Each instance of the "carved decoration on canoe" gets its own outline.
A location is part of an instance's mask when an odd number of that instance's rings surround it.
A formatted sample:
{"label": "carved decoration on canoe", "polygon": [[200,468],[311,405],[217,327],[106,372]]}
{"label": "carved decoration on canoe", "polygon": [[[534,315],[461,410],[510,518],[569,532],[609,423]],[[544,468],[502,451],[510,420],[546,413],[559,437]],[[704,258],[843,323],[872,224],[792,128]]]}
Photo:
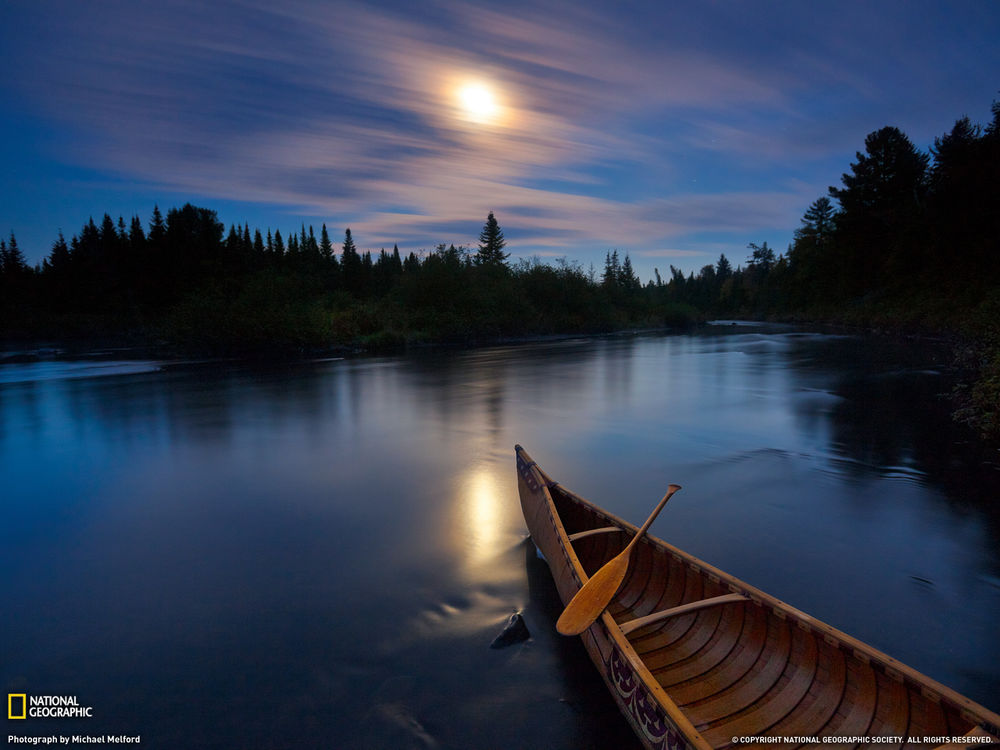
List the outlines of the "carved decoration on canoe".
{"label": "carved decoration on canoe", "polygon": [[535,492],[539,491],[540,486],[530,469],[531,465],[526,462],[518,454],[517,461],[518,470],[530,491]]}
{"label": "carved decoration on canoe", "polygon": [[617,649],[611,648],[606,664],[607,673],[610,677],[615,690],[633,724],[655,750],[684,750],[688,746],[669,723],[664,713],[640,683],[633,671]]}

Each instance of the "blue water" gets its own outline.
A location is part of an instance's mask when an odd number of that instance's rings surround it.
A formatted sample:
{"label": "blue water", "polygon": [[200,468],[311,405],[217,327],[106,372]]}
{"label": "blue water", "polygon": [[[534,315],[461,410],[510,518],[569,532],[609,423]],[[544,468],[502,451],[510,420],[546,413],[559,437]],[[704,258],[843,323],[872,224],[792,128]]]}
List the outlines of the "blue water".
{"label": "blue water", "polygon": [[[643,520],[671,481],[684,486],[651,531],[995,709],[1000,708],[1000,476],[993,456],[951,422],[938,392],[949,387],[948,353],[922,342],[818,334],[773,327],[726,325],[693,334],[612,337],[259,367],[238,363],[170,363],[111,356],[0,363],[0,680],[7,693],[74,695],[93,710],[94,719],[26,720],[15,728],[27,734],[132,734],[147,748],[304,748],[627,747],[634,742],[577,641],[553,634],[559,606],[544,564],[534,558],[516,497],[512,446],[519,441],[554,479],[635,522]],[[513,611],[522,611],[533,638],[505,650],[488,646]]]}

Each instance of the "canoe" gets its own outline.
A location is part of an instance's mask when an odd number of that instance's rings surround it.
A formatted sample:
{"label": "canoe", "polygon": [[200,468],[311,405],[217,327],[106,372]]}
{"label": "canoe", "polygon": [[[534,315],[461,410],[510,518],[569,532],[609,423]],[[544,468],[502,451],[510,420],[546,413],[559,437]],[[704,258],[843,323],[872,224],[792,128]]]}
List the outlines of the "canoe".
{"label": "canoe", "polygon": [[[789,747],[821,743],[821,748],[916,745],[955,748],[1000,741],[1000,716],[877,650],[661,540],[647,534],[633,551],[627,576],[607,609],[580,637],[619,708],[645,747],[666,750],[722,748],[748,744]],[[638,529],[552,481],[519,445],[515,447],[521,508],[533,541],[549,566],[562,602],[567,604],[587,579],[626,546]]]}

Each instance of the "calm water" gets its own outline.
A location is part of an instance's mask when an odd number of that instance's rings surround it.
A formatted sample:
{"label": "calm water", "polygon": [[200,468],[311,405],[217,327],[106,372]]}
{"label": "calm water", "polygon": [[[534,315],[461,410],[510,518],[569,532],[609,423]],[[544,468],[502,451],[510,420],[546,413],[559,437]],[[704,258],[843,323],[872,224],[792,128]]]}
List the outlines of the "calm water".
{"label": "calm water", "polygon": [[[630,748],[634,742],[577,641],[553,635],[559,607],[546,567],[534,557],[517,502],[512,446],[520,441],[556,480],[637,523],[643,520],[671,481],[684,485],[652,532],[901,659],[996,710],[1000,708],[1000,473],[952,423],[936,394],[946,383],[942,355],[921,345],[727,325],[694,335],[626,337],[316,362],[263,369],[239,364],[171,364],[89,358],[0,365],[0,688],[7,693],[74,695],[95,713],[90,720],[28,720],[9,730],[30,734],[140,734],[145,748]],[[513,611],[523,611],[533,639],[500,651],[488,646]]]}

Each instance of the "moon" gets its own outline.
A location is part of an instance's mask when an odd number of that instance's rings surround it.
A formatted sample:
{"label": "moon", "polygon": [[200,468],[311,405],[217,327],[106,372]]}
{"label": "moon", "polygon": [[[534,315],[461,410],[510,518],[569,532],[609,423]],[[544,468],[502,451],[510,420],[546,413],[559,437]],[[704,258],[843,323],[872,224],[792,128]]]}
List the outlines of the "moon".
{"label": "moon", "polygon": [[498,117],[500,110],[495,93],[490,87],[482,83],[470,83],[459,88],[458,93],[459,107],[465,119],[476,123],[487,124],[495,121]]}

